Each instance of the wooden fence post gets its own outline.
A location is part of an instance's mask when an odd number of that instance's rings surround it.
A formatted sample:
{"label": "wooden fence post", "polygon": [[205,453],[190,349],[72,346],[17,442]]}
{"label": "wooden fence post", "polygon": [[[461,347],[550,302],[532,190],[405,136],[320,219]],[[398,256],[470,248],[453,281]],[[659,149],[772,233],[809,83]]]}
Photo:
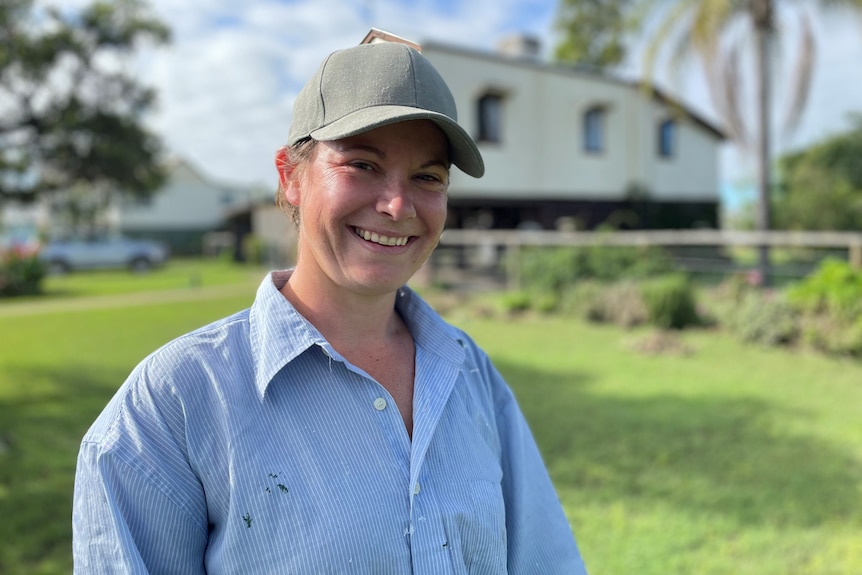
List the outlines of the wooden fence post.
{"label": "wooden fence post", "polygon": [[856,269],[862,269],[862,243],[854,242],[849,245],[849,261],[851,266]]}

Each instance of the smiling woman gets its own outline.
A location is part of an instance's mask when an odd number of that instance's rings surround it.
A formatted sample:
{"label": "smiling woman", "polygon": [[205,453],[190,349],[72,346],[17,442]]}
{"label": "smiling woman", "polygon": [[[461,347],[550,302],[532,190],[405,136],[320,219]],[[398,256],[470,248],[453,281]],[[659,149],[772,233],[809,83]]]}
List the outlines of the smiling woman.
{"label": "smiling woman", "polygon": [[476,178],[484,174],[483,160],[474,142],[457,122],[454,101],[443,79],[419,52],[400,43],[356,46],[330,55],[297,98],[287,146],[276,154],[280,199],[299,224],[299,253],[295,269],[271,273],[261,284],[252,308],[176,339],[140,363],[85,436],[79,455],[73,514],[75,567],[77,572],[288,573],[531,573],[576,575],[586,573],[574,538],[529,429],[512,392],[483,351],[462,331],[448,324],[405,284],[437,246],[445,222],[450,163]]}
{"label": "smiling woman", "polygon": [[445,223],[449,152],[445,135],[429,120],[415,120],[390,124],[337,141],[319,142],[311,161],[292,170],[288,164],[280,173],[285,197],[300,213],[298,265],[289,283],[289,291],[308,293],[300,299],[311,305],[311,296],[321,301],[349,301],[351,293],[392,293],[406,282],[428,258],[438,242]]}

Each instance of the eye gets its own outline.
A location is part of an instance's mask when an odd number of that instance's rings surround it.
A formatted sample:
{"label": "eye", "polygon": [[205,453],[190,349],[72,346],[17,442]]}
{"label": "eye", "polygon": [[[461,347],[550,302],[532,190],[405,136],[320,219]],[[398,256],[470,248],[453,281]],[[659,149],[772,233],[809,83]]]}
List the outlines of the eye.
{"label": "eye", "polygon": [[438,171],[434,170],[429,172],[424,172],[416,174],[415,178],[422,182],[432,184],[448,186],[449,182],[449,176],[448,172]]}
{"label": "eye", "polygon": [[373,165],[367,162],[361,161],[354,161],[350,163],[350,166],[359,170],[366,171],[370,171],[374,169]]}

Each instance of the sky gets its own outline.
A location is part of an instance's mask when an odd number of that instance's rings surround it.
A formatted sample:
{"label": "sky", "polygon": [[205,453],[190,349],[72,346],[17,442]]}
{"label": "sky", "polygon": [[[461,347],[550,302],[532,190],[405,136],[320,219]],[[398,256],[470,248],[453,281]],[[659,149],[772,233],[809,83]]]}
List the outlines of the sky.
{"label": "sky", "polygon": [[[294,96],[330,51],[357,44],[373,26],[420,43],[428,40],[492,52],[503,37],[524,32],[540,39],[544,56],[549,59],[556,41],[554,26],[558,0],[148,0],[156,16],[172,27],[173,39],[168,47],[143,46],[125,67],[159,92],[158,106],[146,120],[163,139],[170,154],[191,162],[201,173],[221,183],[275,189],[274,152],[287,138]],[[812,88],[801,124],[793,136],[777,139],[779,150],[796,149],[849,128],[848,112],[862,112],[862,20],[839,13],[821,13],[809,9],[818,41]],[[688,107],[720,125],[711,105],[703,75],[694,60],[674,75],[660,61],[655,78],[659,84]],[[719,156],[721,185],[726,201],[737,202],[743,200],[755,166],[747,153],[732,145],[724,145]],[[635,41],[618,73],[625,78],[642,76],[642,42]],[[784,61],[796,56],[791,44],[798,38],[795,21],[783,13],[780,22],[788,44],[780,49]],[[778,109],[787,98],[781,86],[790,72],[776,66],[776,102]],[[61,0],[65,9],[88,0]],[[810,9],[812,1],[792,3]]]}

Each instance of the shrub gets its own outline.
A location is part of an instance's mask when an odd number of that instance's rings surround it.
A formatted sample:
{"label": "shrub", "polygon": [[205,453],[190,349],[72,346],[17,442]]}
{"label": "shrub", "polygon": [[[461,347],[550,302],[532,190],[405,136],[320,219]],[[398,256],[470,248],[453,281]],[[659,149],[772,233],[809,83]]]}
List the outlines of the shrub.
{"label": "shrub", "polygon": [[642,324],[647,321],[647,313],[640,289],[635,282],[626,280],[613,284],[607,284],[595,281],[586,281],[580,282],[574,287],[566,292],[561,303],[561,309],[565,312],[573,314],[587,321],[601,323],[611,323],[628,328]]}
{"label": "shrub", "polygon": [[520,268],[524,286],[529,291],[541,293],[554,293],[560,295],[573,285],[584,280],[595,279],[607,282],[652,277],[673,271],[673,264],[665,252],[657,248],[646,247],[596,246],[583,247],[527,248],[520,251]]}
{"label": "shrub", "polygon": [[608,321],[605,316],[601,302],[601,295],[605,285],[592,280],[583,280],[572,285],[562,294],[560,305],[560,311],[565,314],[574,316],[590,322],[601,322]]}
{"label": "shrub", "polygon": [[744,341],[772,346],[791,344],[797,340],[799,333],[796,311],[784,298],[777,294],[767,293],[756,291],[748,291],[741,295],[734,308],[729,308],[726,322],[730,330],[736,334]]}
{"label": "shrub", "polygon": [[513,291],[504,294],[501,300],[501,304],[504,310],[511,313],[523,312],[529,310],[531,306],[531,299],[528,293],[521,291]]}
{"label": "shrub", "polygon": [[641,290],[649,322],[657,327],[664,329],[681,329],[698,323],[698,318],[694,290],[686,276],[679,274],[671,274],[647,281],[642,284]]}
{"label": "shrub", "polygon": [[36,294],[41,292],[41,284],[46,272],[43,262],[39,259],[37,250],[21,246],[14,246],[10,249],[0,252],[0,297],[5,297]]}
{"label": "shrub", "polygon": [[829,259],[824,261],[812,275],[788,290],[788,300],[803,312],[816,314],[826,313],[838,320],[853,323],[862,313],[862,271],[854,269],[846,262],[833,259]]}
{"label": "shrub", "polygon": [[856,270],[846,262],[834,259],[824,260],[815,272],[803,281],[787,291],[788,300],[801,313],[800,324],[801,338],[807,345],[829,354],[858,356],[862,355],[862,271]]}

